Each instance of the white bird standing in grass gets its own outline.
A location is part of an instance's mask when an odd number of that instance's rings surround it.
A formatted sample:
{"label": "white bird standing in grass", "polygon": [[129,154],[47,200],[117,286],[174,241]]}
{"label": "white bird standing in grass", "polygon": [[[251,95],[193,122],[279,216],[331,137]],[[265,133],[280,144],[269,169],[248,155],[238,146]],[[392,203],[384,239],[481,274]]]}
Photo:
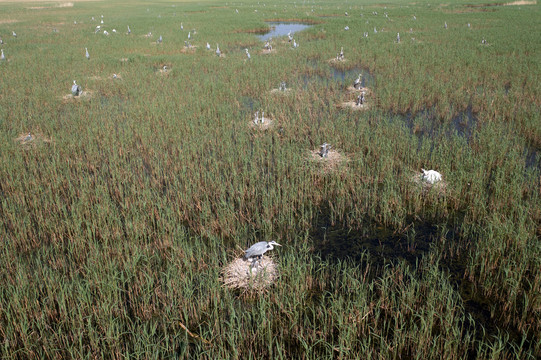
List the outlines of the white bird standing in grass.
{"label": "white bird standing in grass", "polygon": [[103,33],[104,33],[104,35],[108,36],[109,34],[105,29]]}
{"label": "white bird standing in grass", "polygon": [[221,55],[221,54],[218,44],[217,45],[216,54],[219,58]]}
{"label": "white bird standing in grass", "polygon": [[80,86],[76,84],[76,82],[74,79],[73,84],[71,90],[73,96],[77,96],[81,94],[82,90]]}
{"label": "white bird standing in grass", "polygon": [[157,43],[162,43],[162,39],[163,41],[162,36],[161,34],[159,38],[157,41]]}
{"label": "white bird standing in grass", "polygon": [[359,74],[359,76],[354,82],[354,87],[355,89],[359,89],[361,87],[362,81],[361,83],[362,75],[363,74]]}
{"label": "white bird standing in grass", "polygon": [[297,44],[295,38],[293,41],[293,48],[297,48],[298,46],[298,42]]}
{"label": "white bird standing in grass", "polygon": [[247,58],[250,59],[251,57],[249,52],[247,48],[245,50]]}
{"label": "white bird standing in grass", "polygon": [[0,60],[1,60],[5,61],[5,57],[3,49],[1,49],[1,51]]}
{"label": "white bird standing in grass", "polygon": [[442,180],[442,175],[438,172],[434,170],[428,170],[422,169],[423,174],[422,177],[423,180],[431,184],[434,184]]}
{"label": "white bird standing in grass", "polygon": [[12,35],[15,37],[17,37],[17,33],[16,35],[15,31],[12,31]]}
{"label": "white bird standing in grass", "polygon": [[88,51],[86,47],[85,46],[85,50],[86,54],[85,55],[88,60],[90,59],[90,56]]}
{"label": "white bird standing in grass", "polygon": [[128,30],[128,34],[131,34],[131,30],[128,24],[127,28]]}
{"label": "white bird standing in grass", "polygon": [[445,21],[444,26],[444,28],[447,29],[448,27],[447,23]]}
{"label": "white bird standing in grass", "polygon": [[211,49],[211,47],[209,43],[207,41],[206,45],[206,49],[209,50]]}
{"label": "white bird standing in grass", "polygon": [[180,29],[183,30],[183,24],[181,21]]}
{"label": "white bird standing in grass", "polygon": [[189,32],[188,36],[188,40],[192,39],[191,38],[191,32]]}
{"label": "white bird standing in grass", "polygon": [[397,35],[397,43],[400,43],[400,36],[398,32]]}

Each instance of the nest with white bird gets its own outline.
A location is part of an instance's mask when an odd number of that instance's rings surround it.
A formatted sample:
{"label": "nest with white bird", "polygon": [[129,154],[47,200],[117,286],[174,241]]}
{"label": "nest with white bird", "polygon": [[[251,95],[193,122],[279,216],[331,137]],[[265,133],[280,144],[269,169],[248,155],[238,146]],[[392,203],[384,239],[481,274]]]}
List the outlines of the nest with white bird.
{"label": "nest with white bird", "polygon": [[309,158],[310,160],[319,164],[323,167],[323,171],[327,172],[335,170],[340,164],[348,160],[346,156],[342,154],[337,150],[333,148],[330,144],[324,143],[318,149],[310,151]]}
{"label": "nest with white bird", "polygon": [[443,178],[442,174],[435,170],[429,170],[421,169],[421,173],[414,171],[411,179],[415,184],[420,185],[424,193],[432,189],[436,190],[441,193],[445,192],[447,185]]}

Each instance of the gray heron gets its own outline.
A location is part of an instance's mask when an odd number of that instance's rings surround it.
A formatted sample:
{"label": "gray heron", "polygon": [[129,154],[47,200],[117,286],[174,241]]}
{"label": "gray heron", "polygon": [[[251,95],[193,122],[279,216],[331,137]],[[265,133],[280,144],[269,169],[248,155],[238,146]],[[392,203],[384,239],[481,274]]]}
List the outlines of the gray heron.
{"label": "gray heron", "polygon": [[88,60],[90,59],[90,56],[88,51],[86,47],[85,48],[85,55]]}
{"label": "gray heron", "polygon": [[447,29],[448,27],[447,23],[445,21],[444,26],[444,28]]}
{"label": "gray heron", "polygon": [[423,174],[422,177],[423,180],[431,184],[433,184],[442,180],[442,175],[438,172],[434,170],[428,170],[422,169]]}
{"label": "gray heron", "polygon": [[329,144],[325,143],[320,146],[320,150],[319,155],[324,158],[326,158],[328,155],[329,149],[330,151],[331,145]]}
{"label": "gray heron", "polygon": [[354,87],[355,89],[359,89],[362,85],[362,74],[359,74],[359,76],[354,82]]}
{"label": "gray heron", "polygon": [[73,84],[71,90],[73,96],[79,96],[81,94],[82,90],[80,86],[76,84],[76,82],[74,79]]}
{"label": "gray heron", "polygon": [[264,253],[274,248],[274,245],[281,246],[281,245],[274,241],[266,242],[268,241],[261,241],[251,246],[249,249],[245,250],[245,254],[244,257],[246,260],[251,259],[256,259],[259,261],[261,260]]}
{"label": "gray heron", "polygon": [[29,132],[23,140],[23,142],[27,142],[32,140],[33,138],[31,134],[31,132]]}

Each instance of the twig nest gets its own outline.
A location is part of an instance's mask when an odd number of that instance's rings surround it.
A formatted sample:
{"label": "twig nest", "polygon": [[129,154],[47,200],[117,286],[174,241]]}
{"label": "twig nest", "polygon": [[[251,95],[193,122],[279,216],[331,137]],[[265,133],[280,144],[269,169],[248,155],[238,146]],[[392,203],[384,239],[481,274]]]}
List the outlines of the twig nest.
{"label": "twig nest", "polygon": [[21,134],[16,138],[14,140],[19,143],[22,147],[26,149],[38,146],[43,144],[47,144],[52,142],[51,138],[47,138],[42,134],[38,132],[32,132],[28,133],[23,133]]}
{"label": "twig nest", "polygon": [[273,48],[274,49],[263,49],[261,52],[262,55],[266,55],[271,54],[276,52],[277,51]]}
{"label": "twig nest", "polygon": [[355,88],[355,87],[351,85],[347,87],[347,91],[352,93],[363,92],[367,95],[369,95],[371,94],[371,90],[369,88],[365,87],[361,87]]}
{"label": "twig nest", "polygon": [[289,88],[288,88],[284,90],[278,89],[280,88],[275,88],[270,91],[271,94],[284,95],[288,95],[292,93],[292,90]]}
{"label": "twig nest", "polygon": [[346,58],[331,58],[333,59],[329,59],[328,62],[329,63],[331,64],[344,63],[348,61]]}
{"label": "twig nest", "polygon": [[277,266],[270,257],[263,257],[257,266],[253,266],[251,261],[238,258],[234,260],[222,269],[222,275],[221,279],[226,287],[232,289],[262,290],[273,284],[277,277],[278,273]]}
{"label": "twig nest", "polygon": [[423,194],[433,189],[437,191],[442,194],[445,193],[447,186],[446,182],[442,179],[435,181],[429,181],[426,177],[424,173],[422,172],[413,171],[411,177],[411,181],[422,188]]}
{"label": "twig nest", "polygon": [[78,96],[75,96],[71,94],[66,95],[61,98],[65,101],[75,100],[79,100],[88,99],[92,97],[93,91],[87,90],[86,91],[82,91]]}
{"label": "twig nest", "polygon": [[194,53],[196,51],[197,47],[198,46],[192,45],[188,46],[190,47],[184,47],[179,51],[182,53]]}
{"label": "twig nest", "polygon": [[350,109],[354,111],[365,110],[366,110],[369,108],[368,104],[364,103],[359,105],[358,106],[356,101],[350,101],[346,102],[342,102],[340,105],[341,108],[346,109]]}
{"label": "twig nest", "polygon": [[340,163],[347,161],[347,157],[336,150],[330,149],[325,157],[321,156],[321,149],[310,150],[310,160],[318,163],[322,165],[325,171],[330,171],[335,169]]}

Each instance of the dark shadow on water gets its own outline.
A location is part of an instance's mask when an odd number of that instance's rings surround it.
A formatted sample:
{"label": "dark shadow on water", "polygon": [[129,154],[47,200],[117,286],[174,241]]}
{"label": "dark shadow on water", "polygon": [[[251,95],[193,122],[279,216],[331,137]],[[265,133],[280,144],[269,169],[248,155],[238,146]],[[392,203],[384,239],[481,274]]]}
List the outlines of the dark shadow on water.
{"label": "dark shadow on water", "polygon": [[[484,295],[466,276],[470,252],[472,251],[476,240],[462,238],[456,224],[462,222],[457,220],[443,219],[441,224],[411,218],[406,227],[399,231],[375,223],[367,219],[362,226],[353,228],[344,223],[332,219],[329,207],[320,209],[317,217],[312,224],[310,235],[316,253],[324,260],[349,260],[367,267],[369,281],[373,281],[380,277],[387,265],[404,261],[413,268],[417,267],[423,257],[433,251],[443,251],[439,264],[440,270],[448,275],[450,283],[461,297],[466,319],[474,319],[470,324],[467,320],[464,326],[478,339],[491,342],[499,333],[508,332],[511,343],[517,347],[523,336],[517,328],[505,324],[500,315],[504,312],[496,301]],[[526,348],[533,346],[533,338],[529,335]],[[493,318],[491,309],[496,308]],[[473,354],[478,349],[471,349]],[[456,250],[450,252],[448,247]]]}
{"label": "dark shadow on water", "polygon": [[287,22],[267,22],[271,28],[267,33],[257,36],[261,41],[265,41],[270,38],[274,38],[288,35],[290,31],[292,36],[295,33],[306,29],[312,26],[303,23]]}
{"label": "dark shadow on water", "polygon": [[412,266],[416,266],[416,262],[426,253],[430,250],[431,244],[435,242],[440,234],[438,227],[426,222],[413,221],[403,230],[399,232],[393,229],[379,225],[367,223],[359,228],[350,228],[345,224],[333,223],[328,210],[322,210],[314,223],[310,234],[319,255],[325,260],[340,259],[362,260],[365,250],[370,254],[371,264],[380,267],[386,263],[404,260]]}

